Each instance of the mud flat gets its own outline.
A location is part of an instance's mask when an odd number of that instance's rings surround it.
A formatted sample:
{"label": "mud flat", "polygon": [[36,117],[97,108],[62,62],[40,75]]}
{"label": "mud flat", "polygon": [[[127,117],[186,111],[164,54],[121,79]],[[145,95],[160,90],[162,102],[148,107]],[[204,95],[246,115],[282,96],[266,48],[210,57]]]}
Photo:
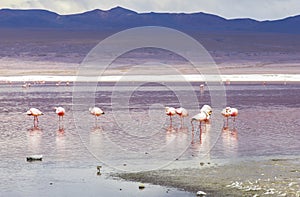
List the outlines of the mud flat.
{"label": "mud flat", "polygon": [[206,192],[208,196],[287,196],[291,197],[293,196],[300,197],[300,158],[286,159],[275,158],[261,161],[246,161],[230,164],[222,165],[203,163],[199,164],[199,168],[191,168],[168,170],[158,170],[145,172],[131,173],[122,173],[113,175],[126,180],[135,181],[178,188],[187,191],[195,193],[200,190]]}

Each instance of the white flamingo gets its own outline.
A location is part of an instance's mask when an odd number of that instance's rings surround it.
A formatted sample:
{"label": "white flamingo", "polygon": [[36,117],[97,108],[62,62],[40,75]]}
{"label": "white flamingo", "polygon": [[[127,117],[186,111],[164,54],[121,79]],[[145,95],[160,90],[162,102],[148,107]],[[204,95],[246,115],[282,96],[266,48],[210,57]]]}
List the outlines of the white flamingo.
{"label": "white flamingo", "polygon": [[39,109],[35,108],[31,108],[25,113],[29,116],[33,116],[34,118],[34,127],[38,127],[38,121],[39,123],[38,119],[38,116],[44,115],[43,114]]}
{"label": "white flamingo", "polygon": [[197,114],[191,118],[192,130],[194,130],[194,129],[193,121],[197,121],[199,122],[199,126],[201,129],[201,124],[202,122],[206,123],[208,122],[210,118],[210,114],[204,111],[201,111],[201,112]]}
{"label": "white flamingo", "polygon": [[175,110],[176,112],[180,117],[181,121],[181,125],[183,125],[183,121],[184,117],[187,117],[188,116],[188,112],[185,108],[181,107],[179,108],[178,108]]}
{"label": "white flamingo", "polygon": [[210,116],[212,113],[212,109],[210,105],[205,105],[207,104],[203,105],[201,109],[199,110],[202,111],[203,111],[209,114]]}
{"label": "white flamingo", "polygon": [[165,111],[166,115],[168,115],[170,118],[170,125],[172,125],[172,115],[173,117],[176,113],[176,109],[172,107],[165,107]]}
{"label": "white flamingo", "polygon": [[199,121],[199,126],[201,129],[201,124],[202,122],[207,123],[209,123],[211,114],[212,114],[212,110],[211,106],[207,105],[203,105],[201,109],[200,108],[200,113],[199,113],[192,117],[191,121],[192,127],[193,131],[194,130],[193,121]]}
{"label": "white flamingo", "polygon": [[106,113],[101,109],[98,107],[91,107],[93,108],[89,108],[90,113],[95,116],[95,121],[97,122],[98,121],[98,117]]}

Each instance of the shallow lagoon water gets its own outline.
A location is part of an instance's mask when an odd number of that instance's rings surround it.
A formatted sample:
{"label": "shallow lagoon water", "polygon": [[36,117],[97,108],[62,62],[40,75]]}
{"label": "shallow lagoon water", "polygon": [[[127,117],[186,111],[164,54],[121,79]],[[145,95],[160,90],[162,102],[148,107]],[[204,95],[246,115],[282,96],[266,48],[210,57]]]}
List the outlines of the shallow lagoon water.
{"label": "shallow lagoon water", "polygon": [[[88,112],[88,102],[86,111],[74,112],[72,94],[74,87],[47,83],[43,85],[35,85],[26,89],[22,89],[20,84],[0,85],[1,116],[0,133],[1,144],[0,154],[2,159],[0,163],[1,193],[7,196],[35,196],[49,192],[49,197],[58,194],[77,196],[88,194],[118,195],[122,191],[122,195],[147,196],[177,196],[188,196],[192,194],[173,189],[169,191],[163,187],[147,185],[145,190],[141,191],[137,188],[138,183],[130,183],[104,178],[111,172],[148,170],[162,168],[198,167],[200,162],[206,161],[211,163],[276,156],[299,156],[300,105],[299,101],[300,85],[234,85],[226,86],[227,105],[239,108],[239,115],[234,125],[230,120],[229,129],[222,129],[223,122],[215,118],[221,116],[219,111],[214,110],[212,124],[216,127],[202,126],[201,131],[196,123],[193,133],[189,120],[185,120],[182,126],[178,117],[174,117],[172,128],[168,118],[164,114],[164,105],[178,107],[179,103],[175,95],[164,87],[153,84],[139,89],[132,93],[127,106],[115,109],[112,97],[112,84],[98,87],[95,96],[95,104],[103,108],[106,114],[97,121]],[[31,107],[37,107],[46,114],[40,117],[39,128],[33,128],[33,121],[31,117],[27,117],[25,113]],[[210,103],[210,96],[209,91],[199,92],[199,84],[193,84],[200,104]],[[67,112],[64,118],[63,127],[59,126],[58,119],[52,108],[58,105],[65,107]],[[26,156],[33,154],[44,154],[43,162],[26,163]],[[103,176],[96,176],[96,165],[103,165]],[[196,114],[198,110],[190,110],[190,115]],[[177,88],[186,91],[179,83]],[[84,93],[86,84],[81,84]],[[122,91],[126,91],[125,85]]]}

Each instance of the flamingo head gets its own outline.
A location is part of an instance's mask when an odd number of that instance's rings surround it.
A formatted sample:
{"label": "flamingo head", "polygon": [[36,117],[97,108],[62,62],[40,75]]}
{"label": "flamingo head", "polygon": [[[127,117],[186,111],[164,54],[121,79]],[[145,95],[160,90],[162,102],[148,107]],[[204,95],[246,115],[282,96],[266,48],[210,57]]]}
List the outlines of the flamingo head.
{"label": "flamingo head", "polygon": [[30,116],[31,114],[32,116],[32,112],[29,110],[25,113]]}
{"label": "flamingo head", "polygon": [[211,116],[212,112],[212,110],[210,110],[206,113],[210,116]]}

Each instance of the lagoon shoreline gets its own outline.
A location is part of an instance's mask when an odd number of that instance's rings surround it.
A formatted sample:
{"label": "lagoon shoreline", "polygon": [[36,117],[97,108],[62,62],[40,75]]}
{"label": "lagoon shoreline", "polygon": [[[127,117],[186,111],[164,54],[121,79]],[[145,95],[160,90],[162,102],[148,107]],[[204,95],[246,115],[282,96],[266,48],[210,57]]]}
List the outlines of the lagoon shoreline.
{"label": "lagoon shoreline", "polygon": [[202,164],[197,168],[190,168],[158,170],[144,172],[128,173],[120,173],[111,175],[127,181],[133,181],[176,188],[190,192],[195,193],[200,190],[206,192],[208,196],[291,196],[300,197],[300,158],[286,158],[274,157],[273,159],[269,159],[257,161],[243,161],[236,163],[230,163],[222,165],[215,165],[208,163]]}

